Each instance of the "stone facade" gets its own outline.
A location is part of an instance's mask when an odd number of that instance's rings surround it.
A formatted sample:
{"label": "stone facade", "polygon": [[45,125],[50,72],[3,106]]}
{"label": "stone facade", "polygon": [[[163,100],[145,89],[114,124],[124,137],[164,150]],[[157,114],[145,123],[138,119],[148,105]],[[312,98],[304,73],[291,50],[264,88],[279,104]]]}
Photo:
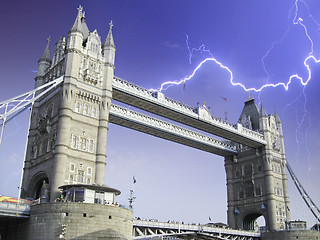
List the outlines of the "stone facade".
{"label": "stone facade", "polygon": [[286,158],[285,154],[282,130],[282,125],[278,114],[268,116],[262,104],[260,112],[253,99],[246,101],[240,117],[238,120],[248,128],[262,132],[267,143],[266,146],[259,149],[251,149],[245,146],[238,145],[239,155],[225,158],[225,166],[227,178],[228,208],[228,223],[231,228],[238,229],[253,230],[255,227],[255,221],[258,217],[263,216],[268,230],[280,230],[286,228],[286,222],[290,220],[289,201],[287,186],[286,165]]}
{"label": "stone facade", "polygon": [[31,118],[23,177],[21,197],[36,199],[40,197],[45,182],[48,186],[48,195],[51,202],[59,195],[58,187],[65,184],[79,183],[94,184],[104,184],[104,179],[106,160],[106,147],[109,113],[112,96],[112,82],[114,69],[115,49],[112,33],[112,23],[107,37],[103,44],[96,30],[90,33],[85,21],[85,14],[79,6],[77,18],[68,34],[68,40],[61,36],[54,49],[53,59],[51,59],[49,49],[49,41],[38,63],[38,71],[35,80],[35,88],[61,76],[65,77],[64,82],[54,90],[34,103],[31,114]]}
{"label": "stone facade", "polygon": [[261,234],[261,240],[298,240],[296,239],[303,240],[315,240],[320,239],[320,232],[318,231],[309,231],[307,230],[303,231],[299,231],[295,230],[297,231],[286,231],[270,232],[266,232]]}
{"label": "stone facade", "polygon": [[132,211],[124,208],[110,205],[93,204],[70,202],[60,202],[58,203],[47,203],[36,205],[31,207],[31,212],[29,222],[29,234],[28,239],[33,240],[52,239],[125,239],[132,239],[132,230],[133,218]]}

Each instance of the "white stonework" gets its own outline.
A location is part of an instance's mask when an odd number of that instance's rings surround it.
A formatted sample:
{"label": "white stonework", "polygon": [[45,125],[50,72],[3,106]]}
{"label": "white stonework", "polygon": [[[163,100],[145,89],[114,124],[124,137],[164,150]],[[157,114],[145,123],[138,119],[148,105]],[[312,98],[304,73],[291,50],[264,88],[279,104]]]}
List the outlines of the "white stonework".
{"label": "white stonework", "polygon": [[60,37],[54,48],[53,58],[50,57],[49,42],[39,62],[38,71],[35,80],[37,87],[60,76],[64,76],[64,82],[55,90],[43,97],[34,104],[32,111],[23,179],[21,197],[38,198],[44,179],[50,187],[51,202],[59,195],[58,187],[67,183],[73,183],[104,184],[104,178],[106,154],[107,127],[112,95],[112,86],[115,52],[111,28],[103,46],[97,30],[90,32],[85,22],[84,12],[79,8],[77,17],[67,37]]}

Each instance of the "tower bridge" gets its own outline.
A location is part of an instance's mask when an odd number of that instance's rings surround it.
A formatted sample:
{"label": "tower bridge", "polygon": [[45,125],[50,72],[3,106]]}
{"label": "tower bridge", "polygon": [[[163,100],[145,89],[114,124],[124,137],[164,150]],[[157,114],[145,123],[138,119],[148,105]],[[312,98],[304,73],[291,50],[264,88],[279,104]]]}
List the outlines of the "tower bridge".
{"label": "tower bridge", "polygon": [[[64,232],[65,224],[79,221],[80,217],[97,232],[105,230],[104,222],[129,238],[132,233],[121,229],[132,229],[132,210],[118,210],[113,206],[102,206],[81,204],[55,203],[55,199],[61,195],[60,186],[79,186],[88,185],[98,189],[103,188],[106,163],[108,126],[109,122],[219,155],[224,157],[227,187],[227,212],[228,226],[233,229],[254,230],[256,218],[264,216],[267,230],[274,231],[285,229],[285,225],[290,219],[289,197],[287,188],[286,159],[281,119],[277,113],[268,114],[263,105],[259,109],[252,98],[245,101],[243,109],[235,125],[211,115],[204,104],[196,109],[166,97],[162,93],[148,90],[114,76],[116,50],[112,32],[112,22],[107,36],[103,44],[96,30],[90,32],[86,24],[84,10],[79,7],[77,16],[68,34],[68,38],[60,37],[54,48],[53,58],[50,57],[49,42],[38,62],[38,69],[35,81],[34,98],[27,102],[32,105],[29,131],[26,150],[21,194],[22,198],[38,199],[41,191],[46,194],[47,205],[43,204],[36,205],[32,222],[34,239],[45,239],[52,234],[45,231],[45,227],[51,220],[58,224],[54,230]],[[143,234],[142,228],[152,235],[163,232],[167,225],[153,226],[144,222],[136,222],[137,226],[135,230],[138,235]],[[180,125],[172,123],[116,105],[113,100],[121,102],[173,121]],[[200,229],[186,230],[187,226],[178,226],[178,230],[170,229],[176,237],[191,236]],[[75,223],[69,230],[69,239],[79,236]],[[64,80],[44,90],[40,88],[58,78]],[[202,237],[206,238],[213,237],[220,239],[222,232],[217,236],[208,230]],[[93,194],[108,196],[100,192],[91,191],[85,196],[93,202]],[[85,228],[82,236],[90,236],[91,229]],[[49,213],[50,221],[46,222],[47,216],[42,212]],[[211,135],[215,135],[226,140],[215,139]],[[182,124],[195,129],[191,130],[181,126]],[[75,211],[69,215],[69,207]],[[83,197],[86,192],[81,190]],[[38,236],[37,231],[43,234]]]}

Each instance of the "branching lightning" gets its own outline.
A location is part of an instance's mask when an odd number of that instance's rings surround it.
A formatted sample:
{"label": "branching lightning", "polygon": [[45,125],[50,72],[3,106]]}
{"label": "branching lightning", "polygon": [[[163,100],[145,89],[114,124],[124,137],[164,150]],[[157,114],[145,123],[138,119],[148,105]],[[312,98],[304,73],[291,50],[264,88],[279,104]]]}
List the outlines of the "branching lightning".
{"label": "branching lightning", "polygon": [[[304,30],[305,35],[308,39],[310,43],[310,51],[308,55],[304,60],[303,63],[308,73],[306,80],[297,73],[290,76],[286,82],[271,83],[266,83],[259,88],[251,87],[247,87],[240,82],[235,82],[231,69],[225,65],[220,61],[213,56],[210,51],[206,49],[204,45],[201,45],[198,49],[194,48],[190,50],[188,39],[188,35],[186,40],[187,46],[189,53],[189,62],[191,63],[192,54],[196,51],[200,51],[208,53],[211,57],[206,58],[198,64],[191,74],[179,80],[171,81],[167,81],[161,84],[160,89],[150,89],[153,91],[163,91],[167,89],[172,86],[177,85],[183,84],[187,81],[191,80],[197,72],[205,63],[209,62],[213,62],[221,68],[225,70],[229,73],[229,79],[230,83],[234,86],[239,86],[246,91],[250,91],[261,92],[263,89],[271,87],[275,88],[281,86],[287,91],[290,85],[294,79],[300,81],[301,85],[306,86],[311,79],[312,75],[310,67],[310,62],[319,63],[320,59],[317,59],[313,54],[313,42],[308,32],[308,30],[301,17],[298,17],[298,12],[299,8],[298,6],[298,2],[302,2],[306,6],[308,5],[302,0],[295,0],[295,13],[292,24],[301,26]],[[288,30],[284,35],[279,41],[275,41],[264,56],[262,58],[263,67],[267,76],[267,82],[268,82],[271,77],[271,75],[267,70],[264,63],[265,58],[268,56],[273,49],[275,45],[279,44],[287,36]],[[307,8],[309,16],[319,28],[320,26],[312,16],[310,13],[309,8]]]}

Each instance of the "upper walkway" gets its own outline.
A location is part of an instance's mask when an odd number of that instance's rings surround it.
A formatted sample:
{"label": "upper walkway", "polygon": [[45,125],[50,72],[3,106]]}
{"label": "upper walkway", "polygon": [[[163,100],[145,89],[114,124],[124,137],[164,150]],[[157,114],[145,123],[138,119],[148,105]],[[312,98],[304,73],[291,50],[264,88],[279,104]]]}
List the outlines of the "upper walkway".
{"label": "upper walkway", "polygon": [[112,84],[113,92],[113,99],[149,112],[175,121],[223,138],[255,148],[265,145],[266,143],[262,134],[245,128],[240,124],[235,125],[219,118],[213,116],[206,110],[205,106],[196,109],[166,97],[160,92],[153,92],[119,78],[115,77]]}
{"label": "upper walkway", "polygon": [[119,125],[165,139],[198,149],[222,156],[234,155],[237,154],[236,146],[226,141],[222,141],[188,129],[173,124],[123,107],[116,105],[112,103],[110,111],[109,120],[112,123]]}

